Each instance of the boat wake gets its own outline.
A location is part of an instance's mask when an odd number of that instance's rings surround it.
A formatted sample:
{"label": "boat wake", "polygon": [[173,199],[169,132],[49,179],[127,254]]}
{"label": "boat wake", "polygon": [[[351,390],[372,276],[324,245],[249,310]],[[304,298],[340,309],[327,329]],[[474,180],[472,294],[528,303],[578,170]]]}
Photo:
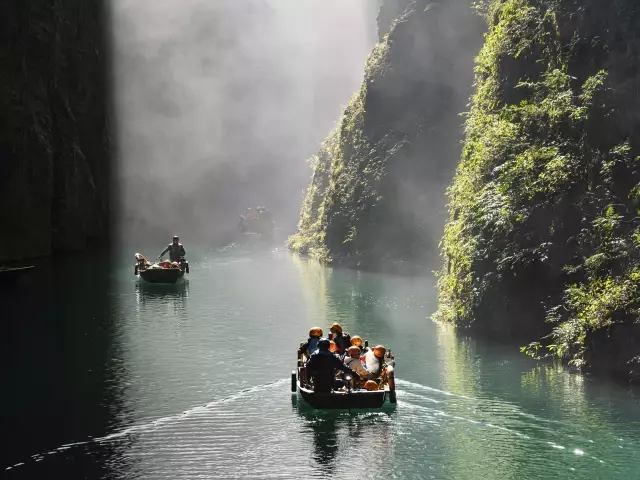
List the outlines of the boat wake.
{"label": "boat wake", "polygon": [[[103,444],[119,440],[134,435],[156,430],[181,421],[192,416],[209,412],[210,410],[225,404],[233,402],[252,395],[259,392],[264,392],[265,389],[275,389],[288,383],[288,379],[282,379],[273,382],[248,388],[240,391],[229,396],[215,400],[204,405],[196,406],[177,414],[159,418],[150,422],[132,426],[105,436],[92,438],[88,440],[64,444],[51,450],[41,453],[35,454],[30,457],[31,461],[37,462],[41,461],[48,455],[65,452],[72,448],[94,444]],[[5,468],[8,471],[25,465],[27,462],[20,462]]]}
{"label": "boat wake", "polygon": [[461,422],[499,434],[503,433],[507,442],[515,437],[526,443],[531,442],[559,451],[563,451],[595,460],[601,464],[605,461],[584,451],[594,444],[585,432],[576,430],[576,426],[570,423],[545,418],[522,411],[519,406],[498,398],[478,398],[446,391],[404,380],[397,380],[399,409],[412,412],[423,422],[439,426],[445,429],[455,429],[455,424]]}

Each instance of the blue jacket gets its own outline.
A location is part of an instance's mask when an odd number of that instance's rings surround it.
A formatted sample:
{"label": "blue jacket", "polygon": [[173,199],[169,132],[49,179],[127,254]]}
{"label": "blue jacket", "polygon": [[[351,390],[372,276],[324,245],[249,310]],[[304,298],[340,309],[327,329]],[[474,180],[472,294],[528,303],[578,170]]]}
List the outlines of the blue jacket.
{"label": "blue jacket", "polygon": [[319,337],[309,337],[309,338],[305,344],[302,344],[298,351],[299,354],[306,354],[308,357],[318,349],[317,345],[320,339]]}

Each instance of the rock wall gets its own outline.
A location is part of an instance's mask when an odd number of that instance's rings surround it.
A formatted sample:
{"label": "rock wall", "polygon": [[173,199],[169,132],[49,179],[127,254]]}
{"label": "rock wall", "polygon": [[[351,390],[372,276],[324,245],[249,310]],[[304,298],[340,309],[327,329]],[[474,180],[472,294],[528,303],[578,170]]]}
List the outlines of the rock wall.
{"label": "rock wall", "polygon": [[290,249],[331,262],[338,262],[365,268],[394,268],[404,263],[423,264],[434,258],[444,219],[444,186],[448,182],[460,153],[461,123],[459,113],[464,110],[471,91],[473,58],[478,51],[484,26],[465,0],[447,2],[386,0],[381,8],[378,19],[380,41],[368,59],[362,88],[355,93],[333,132],[328,136],[319,152],[312,160],[313,176],[302,209],[298,231],[289,241]]}
{"label": "rock wall", "polygon": [[464,153],[449,191],[450,215],[442,245],[444,264],[439,280],[440,302],[438,317],[487,334],[533,342],[523,349],[534,356],[554,354],[581,368],[590,368],[628,376],[631,361],[640,354],[636,325],[639,317],[640,245],[640,114],[640,8],[635,0],[495,0],[488,3],[487,15],[490,31],[476,65],[476,89],[466,127]]}
{"label": "rock wall", "polygon": [[102,0],[21,0],[0,4],[0,203],[0,226],[0,262],[46,255],[56,252],[82,249],[90,240],[106,238],[109,226],[109,204],[111,153],[108,113],[109,96],[108,68],[107,15]]}

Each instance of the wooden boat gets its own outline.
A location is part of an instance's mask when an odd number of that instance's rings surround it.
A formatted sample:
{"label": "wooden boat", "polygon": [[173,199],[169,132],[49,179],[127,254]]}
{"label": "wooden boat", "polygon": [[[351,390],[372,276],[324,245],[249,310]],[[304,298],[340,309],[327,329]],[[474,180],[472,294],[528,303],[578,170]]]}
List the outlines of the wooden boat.
{"label": "wooden boat", "polygon": [[312,385],[308,383],[304,366],[301,361],[297,369],[292,371],[291,386],[292,393],[299,392],[303,399],[314,408],[319,409],[375,409],[383,407],[387,400],[392,404],[396,404],[395,376],[394,367],[389,364],[386,368],[386,372],[377,390],[368,390],[361,388],[353,389],[348,386],[340,390],[334,390],[329,393],[318,393],[314,391]]}
{"label": "wooden boat", "polygon": [[252,234],[257,235],[272,235],[275,228],[275,224],[269,211],[264,207],[258,207],[254,209],[249,208],[244,214],[240,215],[240,219],[238,227],[242,235]]}
{"label": "wooden boat", "polygon": [[176,262],[163,261],[155,263],[150,263],[143,254],[135,253],[136,263],[134,273],[147,282],[159,284],[174,284],[180,279],[184,277],[184,274],[189,272],[188,262],[183,258],[180,263]]}
{"label": "wooden boat", "polygon": [[12,284],[18,281],[20,277],[31,270],[35,268],[35,266],[26,266],[22,267],[0,267],[0,283],[5,284]]}

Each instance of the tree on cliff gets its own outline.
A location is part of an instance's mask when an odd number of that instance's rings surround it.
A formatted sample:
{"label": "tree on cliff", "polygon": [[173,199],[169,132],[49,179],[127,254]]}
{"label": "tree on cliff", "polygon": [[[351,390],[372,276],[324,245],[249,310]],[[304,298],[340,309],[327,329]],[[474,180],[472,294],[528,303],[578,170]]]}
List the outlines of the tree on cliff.
{"label": "tree on cliff", "polygon": [[434,255],[444,219],[438,212],[444,210],[443,197],[444,189],[459,155],[460,119],[458,115],[463,109],[470,93],[472,59],[480,46],[482,25],[469,6],[469,0],[438,2],[427,0],[385,0],[378,17],[380,41],[367,61],[363,85],[346,108],[336,128],[324,142],[318,154],[311,161],[314,172],[301,213],[298,231],[288,242],[292,249],[321,259],[365,267],[381,268],[403,261],[422,262]]}
{"label": "tree on cliff", "polygon": [[442,242],[443,268],[439,276],[439,318],[495,334],[529,338],[544,337],[542,344],[535,342],[524,349],[537,356],[545,349],[580,366],[600,367],[614,373],[627,374],[634,357],[640,354],[639,293],[640,268],[640,97],[637,90],[640,79],[640,7],[635,0],[594,1],[586,0],[492,0],[486,13],[490,29],[476,65],[476,90],[466,124],[464,152],[448,194],[450,215]]}

